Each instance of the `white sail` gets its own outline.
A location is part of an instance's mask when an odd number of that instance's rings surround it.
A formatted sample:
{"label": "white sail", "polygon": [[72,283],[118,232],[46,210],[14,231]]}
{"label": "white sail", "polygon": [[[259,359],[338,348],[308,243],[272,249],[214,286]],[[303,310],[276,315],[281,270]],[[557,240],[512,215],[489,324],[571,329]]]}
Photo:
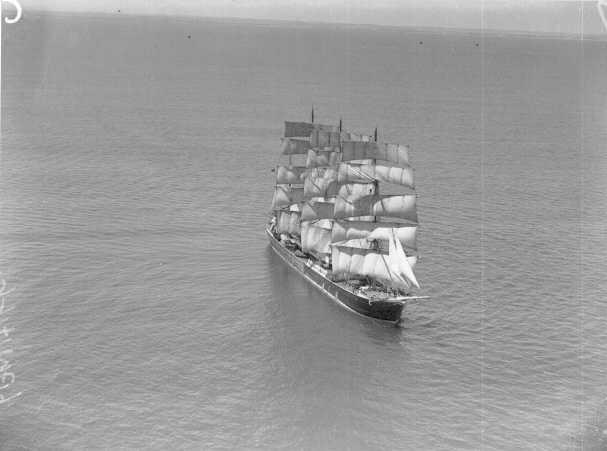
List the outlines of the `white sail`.
{"label": "white sail", "polygon": [[412,222],[417,223],[416,200],[415,195],[374,195],[361,198],[352,202],[338,196],[336,199],[334,214],[335,219],[340,219],[361,216],[378,216],[405,219]]}
{"label": "white sail", "polygon": [[305,221],[301,223],[301,247],[304,252],[322,254],[330,254],[331,252],[330,246],[331,242],[331,229],[332,221],[324,218],[323,220],[312,222]]}
{"label": "white sail", "polygon": [[309,140],[305,139],[297,138],[282,138],[282,155],[288,155],[307,154],[307,152],[311,147]]}
{"label": "white sail", "polygon": [[281,166],[276,167],[276,184],[302,184],[304,181],[304,174],[307,168],[296,166]]}
{"label": "white sail", "polygon": [[400,144],[379,144],[375,142],[347,141],[343,141],[341,146],[342,152],[342,161],[373,159],[383,160],[405,166],[409,164],[409,154],[408,147]]}
{"label": "white sail", "polygon": [[347,202],[354,202],[359,200],[365,197],[370,196],[376,194],[376,185],[373,183],[346,183],[348,184],[341,185],[338,192],[338,196]]}
{"label": "white sail", "polygon": [[[397,144],[377,143],[373,137],[339,130],[335,126],[306,122],[285,122],[285,137],[282,141],[282,153],[289,156],[289,165],[282,164],[276,167],[276,187],[273,200],[277,233],[295,236],[303,251],[332,264],[332,276],[334,280],[358,278],[367,278],[406,292],[419,285],[413,270],[417,261],[417,224],[416,197],[414,193],[414,172],[409,163],[409,151],[407,146]],[[291,165],[291,155],[303,155],[306,159],[305,167]],[[394,195],[393,186],[384,191],[383,183],[401,185],[400,194]]]}
{"label": "white sail", "polygon": [[319,167],[336,166],[339,160],[339,153],[334,151],[315,150],[311,149],[308,152],[306,167],[310,168]]}
{"label": "white sail", "polygon": [[416,236],[418,226],[392,222],[373,222],[365,221],[335,220],[332,230],[332,242],[346,241],[348,240],[366,238],[369,240],[389,240],[393,230],[397,238],[406,249],[417,250]]}
{"label": "white sail", "polygon": [[416,278],[413,272],[413,266],[415,265],[409,262],[406,254],[399,240],[396,239],[394,233],[393,233],[389,240],[389,256],[391,263],[392,272],[396,273],[417,288],[420,288]]}
{"label": "white sail", "polygon": [[365,164],[347,163],[340,163],[338,169],[338,179],[339,183],[357,182],[367,182],[370,180],[376,180],[389,183],[398,184],[414,189],[413,170],[410,166],[393,166],[388,164],[376,163]]}
{"label": "white sail", "polygon": [[303,204],[302,211],[302,221],[312,221],[320,219],[332,219],[334,214],[334,202],[318,201],[308,201]]}
{"label": "white sail", "polygon": [[[353,240],[332,244],[332,269],[333,277],[338,280],[367,277],[380,281],[389,287],[402,289],[408,291],[413,283],[402,274],[401,262],[397,262],[398,255],[393,249],[391,253],[376,249],[366,240]],[[409,259],[405,258],[405,264],[410,268],[415,264],[416,258]]]}
{"label": "white sail", "polygon": [[326,168],[314,168],[310,169],[305,178],[304,185],[304,198],[309,199],[317,197],[328,197],[335,196],[338,190],[337,175],[336,169],[328,167]]}
{"label": "white sail", "polygon": [[303,193],[303,187],[294,187],[287,185],[276,185],[273,199],[272,204],[272,209],[279,209],[290,205],[295,203],[302,202],[304,198]]}
{"label": "white sail", "polygon": [[277,219],[276,228],[279,233],[288,233],[294,235],[299,235],[301,232],[300,222],[301,220],[301,212],[293,211],[277,211]]}

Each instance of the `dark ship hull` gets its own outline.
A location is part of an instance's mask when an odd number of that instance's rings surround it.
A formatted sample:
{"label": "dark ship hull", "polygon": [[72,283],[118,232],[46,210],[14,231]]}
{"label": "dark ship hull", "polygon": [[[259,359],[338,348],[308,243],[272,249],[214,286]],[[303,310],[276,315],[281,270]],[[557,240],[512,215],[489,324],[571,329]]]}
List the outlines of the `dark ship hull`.
{"label": "dark ship hull", "polygon": [[266,229],[272,249],[288,264],[323,293],[339,304],[348,309],[362,315],[384,321],[399,323],[406,298],[389,300],[375,299],[371,297],[355,293],[352,288],[342,283],[332,281],[327,276],[327,271],[310,259],[298,256],[277,239],[270,230]]}

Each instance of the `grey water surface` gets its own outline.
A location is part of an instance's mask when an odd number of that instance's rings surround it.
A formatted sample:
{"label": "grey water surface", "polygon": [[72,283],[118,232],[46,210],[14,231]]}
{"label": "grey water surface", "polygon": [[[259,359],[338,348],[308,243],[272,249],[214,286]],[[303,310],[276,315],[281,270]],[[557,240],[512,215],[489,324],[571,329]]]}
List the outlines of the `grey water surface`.
{"label": "grey water surface", "polygon": [[[607,41],[366,27],[125,16],[26,13],[20,23],[2,28],[2,145],[0,183],[0,273],[14,292],[6,297],[5,324],[11,327],[14,390],[23,394],[9,405],[0,405],[0,449],[279,449],[533,450],[600,449],[607,445],[607,279],[607,82]],[[402,328],[387,327],[350,313],[327,300],[271,253],[264,235],[283,120],[306,120],[313,103],[318,121],[336,123],[341,117],[349,130],[371,133],[376,124],[385,140],[410,144],[415,168],[420,224],[418,278],[430,300],[407,306]]]}

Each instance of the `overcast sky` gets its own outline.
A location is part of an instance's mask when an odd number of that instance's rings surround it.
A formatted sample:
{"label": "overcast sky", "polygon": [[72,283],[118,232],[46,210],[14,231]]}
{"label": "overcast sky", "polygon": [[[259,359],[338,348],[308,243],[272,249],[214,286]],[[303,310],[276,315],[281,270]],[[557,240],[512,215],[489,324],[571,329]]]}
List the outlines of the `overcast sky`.
{"label": "overcast sky", "polygon": [[607,33],[597,10],[597,1],[553,0],[19,0],[25,11],[29,9],[62,11],[97,12],[142,14],[193,15],[212,17],[230,17],[260,19],[408,26],[464,28],[479,29],[483,26],[488,29],[516,30],[538,32],[580,33],[583,21],[584,33],[595,34]]}

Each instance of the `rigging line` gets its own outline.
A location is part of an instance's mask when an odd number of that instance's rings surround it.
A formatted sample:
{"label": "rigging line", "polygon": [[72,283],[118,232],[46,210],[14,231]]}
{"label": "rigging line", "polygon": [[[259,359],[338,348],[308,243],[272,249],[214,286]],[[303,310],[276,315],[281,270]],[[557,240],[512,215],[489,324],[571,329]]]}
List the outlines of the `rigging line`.
{"label": "rigging line", "polygon": [[360,168],[347,163],[349,167],[350,167],[355,171],[357,171],[362,178],[366,178],[368,180],[374,181],[378,181],[377,179],[369,175],[364,173]]}

